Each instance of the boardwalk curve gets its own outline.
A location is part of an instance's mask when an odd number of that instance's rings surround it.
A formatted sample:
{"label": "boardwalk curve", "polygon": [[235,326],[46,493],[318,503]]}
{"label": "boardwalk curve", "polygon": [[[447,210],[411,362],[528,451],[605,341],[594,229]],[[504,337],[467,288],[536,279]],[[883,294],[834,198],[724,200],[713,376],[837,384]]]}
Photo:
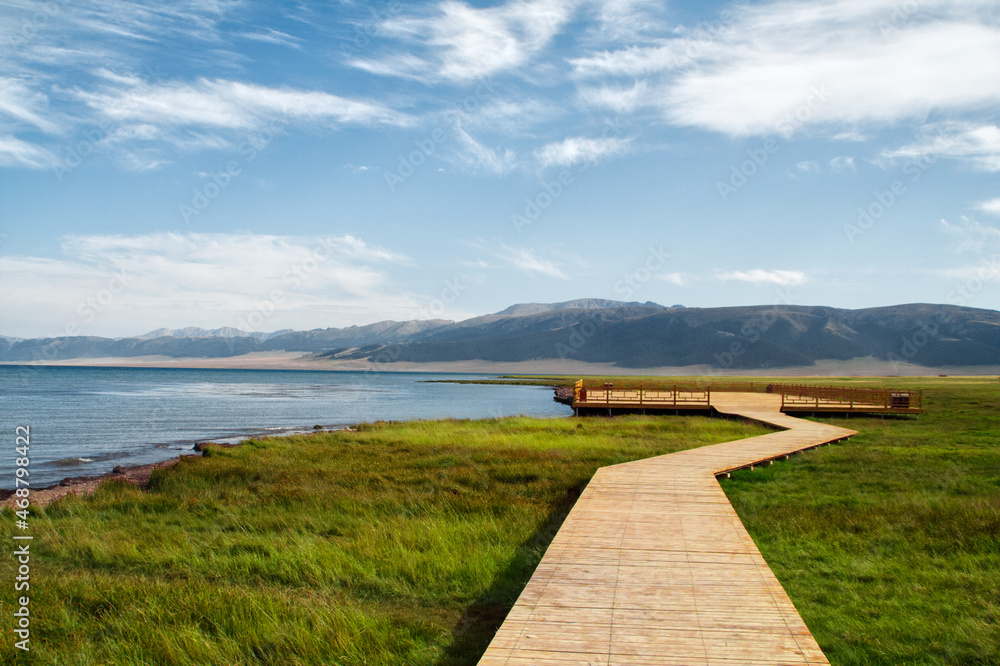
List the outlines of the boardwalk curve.
{"label": "boardwalk curve", "polygon": [[744,417],[780,427],[782,431],[599,469],[565,520],[523,592],[479,662],[480,666],[550,665],[655,666],[669,664],[719,666],[829,663],[728,501],[715,476],[719,474],[847,438],[857,431],[794,418],[780,412],[781,396],[746,393],[712,393],[712,406],[720,413]]}

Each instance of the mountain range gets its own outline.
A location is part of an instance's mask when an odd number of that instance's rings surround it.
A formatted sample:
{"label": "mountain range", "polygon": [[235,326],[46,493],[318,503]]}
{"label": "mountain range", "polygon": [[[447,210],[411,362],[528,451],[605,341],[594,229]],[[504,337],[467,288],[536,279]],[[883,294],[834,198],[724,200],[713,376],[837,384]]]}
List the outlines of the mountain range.
{"label": "mountain range", "polygon": [[350,360],[380,364],[397,362],[424,363],[473,360],[507,362],[559,359],[612,364],[623,369],[704,365],[726,369],[757,369],[808,366],[823,360],[847,360],[864,357],[931,367],[1000,365],[1000,311],[947,305],[913,304],[852,310],[818,306],[756,306],[701,308],[589,299],[552,304],[518,304],[496,313],[457,322],[442,320],[387,321],[361,326],[252,334],[238,329],[160,329],[139,337],[118,339],[84,336],[20,340],[0,336],[0,363],[151,356],[182,358],[223,358],[258,352],[297,352],[315,359]]}

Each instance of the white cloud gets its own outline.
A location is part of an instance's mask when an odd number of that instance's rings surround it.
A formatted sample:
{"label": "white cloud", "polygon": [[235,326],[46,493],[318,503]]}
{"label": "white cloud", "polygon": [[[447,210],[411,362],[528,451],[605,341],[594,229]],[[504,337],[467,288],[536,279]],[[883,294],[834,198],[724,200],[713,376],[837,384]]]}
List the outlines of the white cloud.
{"label": "white cloud", "polygon": [[856,171],[856,167],[854,157],[850,156],[836,156],[829,161],[831,168],[839,172],[847,171],[849,170],[853,172]]}
{"label": "white cloud", "polygon": [[896,149],[883,151],[879,157],[886,160],[947,157],[970,160],[974,166],[985,171],[995,172],[1000,171],[1000,126],[988,124],[976,124],[965,122],[946,122],[924,126],[915,142]]}
{"label": "white cloud", "polygon": [[458,164],[471,171],[481,171],[497,175],[504,175],[517,167],[516,153],[508,148],[502,150],[489,148],[472,137],[464,130],[456,127],[456,133],[459,143],[459,150],[453,154]]}
{"label": "white cloud", "polygon": [[242,33],[240,36],[246,39],[277,45],[288,46],[297,49],[301,49],[300,39],[286,33],[269,28],[262,32],[254,32]]}
{"label": "white cloud", "polygon": [[831,138],[834,140],[856,142],[863,142],[868,141],[871,137],[855,130],[851,130],[849,131],[841,132],[834,134]]}
{"label": "white cloud", "polygon": [[546,276],[565,280],[569,279],[553,261],[539,257],[533,249],[521,247],[511,247],[504,244],[499,251],[494,253],[496,257],[523,273]]}
{"label": "white cloud", "polygon": [[940,222],[942,230],[955,240],[954,250],[959,253],[972,252],[980,252],[987,249],[994,249],[1000,246],[1000,229],[992,225],[982,223],[976,220],[963,215],[957,222],[949,222],[943,218]]}
{"label": "white cloud", "polygon": [[597,0],[596,4],[597,31],[601,39],[622,42],[631,42],[650,32],[663,29],[658,15],[664,11],[663,3],[656,0]]}
{"label": "white cloud", "polygon": [[675,272],[673,273],[659,274],[657,277],[662,280],[677,286],[685,286],[690,281],[690,277],[684,273]]}
{"label": "white cloud", "polygon": [[411,16],[389,18],[380,25],[383,33],[419,47],[425,47],[429,52],[424,58],[410,53],[375,59],[356,59],[351,64],[373,73],[423,79],[469,80],[520,67],[545,47],[570,18],[573,2],[562,0],[518,0],[494,7],[476,8],[454,0],[445,0],[439,4],[433,16]]}
{"label": "white cloud", "polygon": [[978,203],[975,207],[978,210],[995,215],[1000,215],[1000,198],[989,200]]}
{"label": "white cloud", "polygon": [[620,113],[629,113],[648,104],[650,97],[650,88],[646,81],[636,81],[632,86],[628,87],[613,85],[598,87],[585,87],[580,89],[579,96],[586,105],[594,107],[608,109]]}
{"label": "white cloud", "polygon": [[535,157],[543,167],[554,166],[569,166],[581,162],[595,163],[604,157],[620,154],[626,151],[629,144],[628,140],[613,137],[596,139],[581,137],[571,137],[560,142],[548,144],[535,152]]}
{"label": "white cloud", "polygon": [[725,272],[717,274],[717,279],[724,281],[737,281],[761,284],[762,283],[771,283],[783,286],[794,286],[803,284],[810,280],[805,273],[798,271],[753,269],[748,271],[737,271]]}
{"label": "white cloud", "polygon": [[[208,328],[238,324],[256,311],[267,316],[260,329],[341,326],[393,318],[414,319],[419,303],[394,285],[388,270],[411,260],[390,250],[370,244],[352,235],[301,237],[241,234],[156,233],[137,236],[69,236],[62,243],[63,259],[50,259],[27,256],[6,256],[0,264],[0,298],[14,318],[30,328],[35,311],[45,310],[47,322],[55,316],[78,326],[80,334],[110,335],[137,334],[163,326],[199,325]],[[66,332],[62,329],[24,331],[30,335],[54,335]]]}
{"label": "white cloud", "polygon": [[981,54],[1000,52],[1000,28],[986,1],[928,0],[915,15],[899,21],[900,4],[889,0],[818,0],[803,2],[781,1],[737,7],[730,24],[717,31],[668,39],[614,51],[604,51],[570,61],[579,77],[659,77],[655,95],[649,95],[648,104],[660,108],[670,122],[735,135],[790,133],[806,126],[831,126],[843,136],[843,125],[855,126],[861,123],[890,123],[903,119],[924,117],[927,113],[988,108],[1000,104],[1000,59],[984,59]]}
{"label": "white cloud", "polygon": [[289,121],[343,124],[373,124],[407,125],[410,121],[406,116],[375,102],[355,100],[319,91],[304,91],[287,87],[275,88],[223,79],[200,79],[193,83],[174,82],[157,84],[148,84],[135,77],[121,77],[108,74],[106,78],[114,83],[97,92],[76,89],[76,96],[103,116],[119,123],[144,123],[158,127],[181,126],[211,127],[234,130],[251,130],[262,126],[266,120],[277,118]]}
{"label": "white cloud", "polygon": [[11,136],[0,136],[0,166],[16,166],[37,169],[54,168],[58,163],[58,158],[44,148],[21,140]]}
{"label": "white cloud", "polygon": [[470,110],[463,108],[449,109],[442,114],[441,123],[453,126],[457,125],[465,129],[487,130],[500,134],[509,135],[524,134],[526,128],[564,115],[565,110],[554,104],[541,100],[524,97],[512,98],[493,97],[491,92],[491,97],[484,100],[477,98],[475,107]]}
{"label": "white cloud", "polygon": [[59,125],[51,120],[48,110],[49,100],[44,94],[32,90],[22,81],[7,77],[0,77],[0,118],[7,124],[14,123],[25,124],[45,132],[55,132],[59,131]]}
{"label": "white cloud", "polygon": [[809,160],[806,161],[801,161],[797,163],[796,168],[799,171],[805,173],[820,173],[820,167],[816,162]]}

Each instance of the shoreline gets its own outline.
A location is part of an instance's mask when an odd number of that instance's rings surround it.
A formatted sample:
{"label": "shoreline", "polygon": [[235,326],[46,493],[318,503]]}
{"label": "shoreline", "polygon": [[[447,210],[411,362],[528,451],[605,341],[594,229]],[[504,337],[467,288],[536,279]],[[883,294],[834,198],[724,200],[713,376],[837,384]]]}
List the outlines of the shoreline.
{"label": "shoreline", "polygon": [[[122,480],[137,486],[141,491],[147,488],[153,471],[174,466],[184,458],[199,457],[201,455],[185,454],[181,453],[176,457],[163,461],[127,467],[122,465],[117,466],[111,471],[101,475],[89,476],[67,477],[57,483],[37,489],[31,489],[29,507],[39,506],[44,507],[68,495],[90,495],[102,484],[108,481]],[[15,490],[0,490],[0,509],[14,508]]]}
{"label": "shoreline", "polygon": [[256,352],[233,357],[207,358],[152,356],[128,357],[80,358],[43,362],[29,361],[0,363],[1,367],[70,367],[277,370],[384,373],[563,375],[593,375],[602,376],[625,375],[726,377],[732,376],[791,377],[871,377],[970,376],[1000,375],[1000,365],[931,367],[912,364],[894,364],[871,357],[863,357],[842,361],[819,361],[813,365],[778,368],[716,368],[706,365],[670,366],[639,368],[623,368],[610,363],[592,363],[563,359],[549,359],[537,361],[500,362],[476,360],[423,363],[406,362],[384,363],[371,363],[366,360],[344,361],[318,358],[311,353],[289,352]]}
{"label": "shoreline", "polygon": [[[350,424],[307,429],[290,429],[277,433],[262,433],[258,436],[250,435],[235,442],[206,440],[195,443],[192,448],[196,453],[179,452],[176,456],[158,462],[133,465],[117,465],[111,470],[102,474],[65,477],[59,481],[39,488],[30,489],[30,506],[47,506],[53,502],[72,494],[84,496],[90,495],[102,484],[108,481],[123,480],[145,491],[153,471],[174,466],[187,458],[200,458],[205,446],[214,446],[220,448],[235,448],[249,440],[327,432],[353,429]],[[15,489],[0,489],[0,510],[14,507]]]}

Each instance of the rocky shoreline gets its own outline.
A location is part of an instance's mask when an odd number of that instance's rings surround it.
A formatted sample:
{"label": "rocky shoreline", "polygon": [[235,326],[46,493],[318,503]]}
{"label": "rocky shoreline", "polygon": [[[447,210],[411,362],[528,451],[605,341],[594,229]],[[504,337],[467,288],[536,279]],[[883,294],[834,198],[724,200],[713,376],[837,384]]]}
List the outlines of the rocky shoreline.
{"label": "rocky shoreline", "polygon": [[574,386],[558,386],[554,388],[555,393],[553,399],[561,404],[572,405],[574,394]]}
{"label": "rocky shoreline", "polygon": [[[30,499],[32,506],[45,506],[69,494],[88,495],[94,492],[100,484],[108,481],[121,480],[135,485],[141,489],[147,489],[153,470],[171,467],[190,455],[182,455],[162,462],[133,466],[117,466],[112,471],[102,475],[90,476],[68,477],[56,484],[43,488],[31,490]],[[0,508],[14,508],[14,490],[0,490]]]}

